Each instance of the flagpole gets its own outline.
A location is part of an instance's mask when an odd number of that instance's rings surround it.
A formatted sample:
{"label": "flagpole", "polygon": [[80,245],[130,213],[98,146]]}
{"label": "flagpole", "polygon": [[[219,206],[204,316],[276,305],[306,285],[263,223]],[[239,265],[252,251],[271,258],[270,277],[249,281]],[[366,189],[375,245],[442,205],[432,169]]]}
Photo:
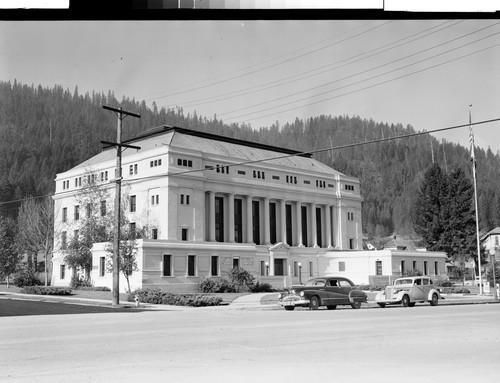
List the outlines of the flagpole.
{"label": "flagpole", "polygon": [[478,205],[477,188],[476,165],[474,138],[471,122],[471,110],[472,104],[469,107],[469,136],[471,147],[471,155],[473,171],[474,188],[475,204],[476,231],[477,250],[478,256],[478,262],[479,284],[480,290],[478,295],[483,295],[483,290],[481,268],[480,240],[479,233],[479,224]]}

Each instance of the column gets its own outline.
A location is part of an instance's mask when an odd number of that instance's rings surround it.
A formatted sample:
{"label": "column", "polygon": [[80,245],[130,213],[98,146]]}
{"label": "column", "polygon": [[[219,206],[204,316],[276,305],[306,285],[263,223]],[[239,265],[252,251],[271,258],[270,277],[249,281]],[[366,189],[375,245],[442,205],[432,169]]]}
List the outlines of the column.
{"label": "column", "polygon": [[301,205],[301,201],[297,201],[295,207],[296,205],[296,219],[297,225],[296,229],[297,246],[302,247],[304,247],[303,243],[302,232],[302,226]]}
{"label": "column", "polygon": [[280,209],[281,237],[281,241],[284,243],[286,243],[286,217],[285,204],[285,200],[280,200]]}
{"label": "column", "polygon": [[228,220],[229,225],[228,230],[228,239],[230,243],[234,243],[235,239],[235,232],[234,227],[235,223],[234,218],[234,195],[235,194],[231,193],[228,196],[228,215],[229,213]]}
{"label": "column", "polygon": [[264,244],[266,245],[270,245],[270,221],[269,202],[269,198],[265,197],[263,200],[264,204]]}
{"label": "column", "polygon": [[319,247],[317,241],[317,234],[316,215],[316,203],[311,203],[311,221],[312,241],[313,247]]}
{"label": "column", "polygon": [[215,194],[212,190],[208,192],[209,196],[209,213],[208,222],[209,238],[208,238],[210,242],[214,242],[215,240]]}
{"label": "column", "polygon": [[331,209],[330,205],[325,205],[325,221],[326,245],[328,248],[332,248],[332,244],[331,239],[332,238],[331,233],[331,220],[330,209]]}
{"label": "column", "polygon": [[332,207],[333,225],[333,246],[336,248],[338,248],[338,242],[339,244],[338,235],[338,217],[337,206],[333,205]]}
{"label": "column", "polygon": [[246,199],[246,218],[247,238],[247,243],[253,243],[253,235],[252,214],[252,196],[248,195]]}
{"label": "column", "polygon": [[337,225],[338,239],[337,246],[341,251],[343,248],[343,238],[342,219],[342,210],[341,203],[339,200],[339,203],[337,211]]}

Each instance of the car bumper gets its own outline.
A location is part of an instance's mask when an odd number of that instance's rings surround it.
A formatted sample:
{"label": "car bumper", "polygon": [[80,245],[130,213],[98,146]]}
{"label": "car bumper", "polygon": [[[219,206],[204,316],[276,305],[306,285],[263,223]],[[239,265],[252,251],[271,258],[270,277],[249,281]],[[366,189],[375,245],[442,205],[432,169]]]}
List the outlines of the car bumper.
{"label": "car bumper", "polygon": [[297,307],[308,306],[310,302],[308,299],[296,299],[294,300],[290,299],[286,300],[279,301],[279,304],[284,307]]}

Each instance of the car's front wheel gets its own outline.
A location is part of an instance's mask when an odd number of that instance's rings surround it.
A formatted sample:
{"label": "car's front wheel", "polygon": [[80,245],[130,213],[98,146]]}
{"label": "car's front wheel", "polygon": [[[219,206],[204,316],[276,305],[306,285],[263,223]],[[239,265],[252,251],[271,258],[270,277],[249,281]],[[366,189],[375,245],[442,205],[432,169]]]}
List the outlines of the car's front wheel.
{"label": "car's front wheel", "polygon": [[362,305],[362,302],[360,301],[354,301],[351,303],[351,307],[354,309],[360,309]]}
{"label": "car's front wheel", "polygon": [[284,306],[285,310],[289,311],[293,311],[295,307],[296,306]]}
{"label": "car's front wheel", "polygon": [[314,296],[310,298],[309,308],[312,310],[317,310],[319,308],[320,304],[319,298],[316,296]]}
{"label": "car's front wheel", "polygon": [[410,305],[410,299],[408,295],[404,295],[402,299],[402,306],[405,307],[409,307]]}
{"label": "car's front wheel", "polygon": [[430,302],[431,306],[437,306],[438,304],[438,296],[435,292],[432,296],[432,298]]}

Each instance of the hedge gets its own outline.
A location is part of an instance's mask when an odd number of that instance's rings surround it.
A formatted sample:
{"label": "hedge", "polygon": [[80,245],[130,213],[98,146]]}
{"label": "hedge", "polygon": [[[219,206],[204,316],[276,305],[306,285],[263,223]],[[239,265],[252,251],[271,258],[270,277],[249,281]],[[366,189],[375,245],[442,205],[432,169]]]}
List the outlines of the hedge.
{"label": "hedge", "polygon": [[42,295],[71,295],[73,291],[69,288],[54,287],[32,286],[25,286],[21,291],[21,293],[27,294]]}
{"label": "hedge", "polygon": [[195,295],[183,294],[183,295],[166,292],[159,289],[154,289],[146,288],[144,289],[139,289],[134,291],[128,295],[128,302],[134,302],[136,294],[139,298],[139,302],[143,303],[158,304],[163,304],[181,306],[201,307],[208,306],[218,306],[223,301],[222,298],[218,297],[199,295],[193,294]]}

